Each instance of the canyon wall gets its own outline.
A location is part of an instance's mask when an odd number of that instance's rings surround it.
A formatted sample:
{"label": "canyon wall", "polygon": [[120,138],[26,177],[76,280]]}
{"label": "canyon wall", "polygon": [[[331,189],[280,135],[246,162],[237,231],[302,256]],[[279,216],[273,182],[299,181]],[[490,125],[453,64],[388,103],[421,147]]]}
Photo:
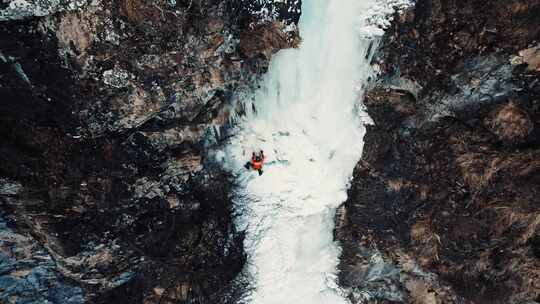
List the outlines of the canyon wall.
{"label": "canyon wall", "polygon": [[340,268],[340,283],[349,290],[349,298],[355,303],[540,303],[540,127],[540,20],[540,0],[486,1],[418,0],[415,6],[396,16],[383,38],[381,49],[375,62],[382,73],[363,101],[374,124],[367,126],[363,159],[357,164],[348,199],[338,213],[336,235],[344,248]]}

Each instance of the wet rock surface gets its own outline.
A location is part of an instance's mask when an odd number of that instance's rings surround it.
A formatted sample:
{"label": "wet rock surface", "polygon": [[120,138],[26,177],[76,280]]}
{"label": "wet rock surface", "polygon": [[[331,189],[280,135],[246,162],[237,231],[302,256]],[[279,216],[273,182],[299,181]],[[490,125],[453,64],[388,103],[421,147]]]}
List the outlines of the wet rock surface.
{"label": "wet rock surface", "polygon": [[348,199],[338,212],[336,234],[343,248],[340,270],[340,284],[348,289],[352,303],[540,303],[540,257],[538,248],[540,236],[540,132],[540,85],[537,60],[540,29],[540,2],[535,0],[519,1],[482,1],[419,0],[414,7],[397,17],[383,39],[382,49],[375,62],[381,69],[381,77],[363,100],[374,123],[367,127],[363,157],[356,167]]}
{"label": "wet rock surface", "polygon": [[[259,20],[255,13],[233,1],[186,1],[104,0],[87,2],[72,8],[74,1],[10,1],[0,4],[0,19],[22,19],[2,22],[0,31],[0,164],[0,303],[172,303],[233,303],[244,295],[242,278],[237,276],[246,261],[242,246],[243,234],[233,228],[229,177],[205,157],[205,150],[214,131],[225,125],[236,94],[251,89],[266,69],[271,54],[288,45],[294,31],[283,34],[284,25],[274,18]],[[293,24],[298,16],[280,14],[284,24]],[[265,32],[264,38],[254,35],[254,31]]]}

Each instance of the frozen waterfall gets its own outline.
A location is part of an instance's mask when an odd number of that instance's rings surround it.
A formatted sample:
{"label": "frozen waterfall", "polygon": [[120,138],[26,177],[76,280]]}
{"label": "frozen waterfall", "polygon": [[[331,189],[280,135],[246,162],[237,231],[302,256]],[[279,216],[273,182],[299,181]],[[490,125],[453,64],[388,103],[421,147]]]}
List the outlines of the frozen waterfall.
{"label": "frozen waterfall", "polygon": [[[262,85],[253,98],[256,111],[249,113],[239,121],[236,134],[217,155],[225,162],[227,168],[237,175],[245,196],[237,202],[237,207],[245,211],[238,223],[239,228],[247,231],[245,246],[249,256],[248,272],[253,276],[256,289],[249,302],[256,304],[347,303],[340,293],[335,281],[340,249],[333,239],[335,209],[346,199],[346,191],[355,165],[361,157],[364,133],[361,100],[364,86],[373,72],[369,63],[378,38],[383,33],[376,25],[383,26],[393,6],[403,4],[404,0],[304,0],[299,26],[302,42],[300,48],[283,50],[274,56]],[[242,165],[250,159],[252,151],[265,150],[267,159],[263,175],[248,171]]]}

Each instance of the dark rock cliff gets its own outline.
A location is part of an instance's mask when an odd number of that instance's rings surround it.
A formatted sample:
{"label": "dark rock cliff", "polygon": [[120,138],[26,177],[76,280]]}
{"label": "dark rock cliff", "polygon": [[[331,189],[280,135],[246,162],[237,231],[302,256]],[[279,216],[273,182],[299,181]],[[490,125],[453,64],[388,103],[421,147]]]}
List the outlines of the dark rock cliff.
{"label": "dark rock cliff", "polygon": [[382,70],[380,79],[367,94],[364,103],[375,124],[367,127],[364,155],[355,169],[348,200],[339,211],[336,235],[343,247],[339,282],[348,289],[353,303],[540,303],[540,18],[540,0],[484,1],[418,0],[415,6],[397,17],[383,39],[382,48],[376,62]]}
{"label": "dark rock cliff", "polygon": [[0,291],[0,303],[169,303],[232,303],[243,296],[243,282],[237,276],[245,263],[241,233],[233,229],[229,177],[204,157],[205,137],[226,123],[230,104],[236,92],[250,89],[265,70],[272,53],[291,44],[295,33],[285,33],[280,19],[290,23],[298,19],[298,13],[286,15],[276,8],[275,15],[262,19],[249,9],[248,1],[148,1],[144,0],[36,1],[5,1],[0,6]]}

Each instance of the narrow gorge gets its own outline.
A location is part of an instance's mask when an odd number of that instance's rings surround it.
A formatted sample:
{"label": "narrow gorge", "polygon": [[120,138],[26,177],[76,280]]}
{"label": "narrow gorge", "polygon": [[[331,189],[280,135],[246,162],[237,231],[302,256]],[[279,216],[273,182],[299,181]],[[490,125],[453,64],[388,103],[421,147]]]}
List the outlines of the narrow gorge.
{"label": "narrow gorge", "polygon": [[[540,304],[540,0],[130,0],[0,0],[0,303],[19,304],[63,303],[218,304],[346,304],[406,303],[423,304]],[[265,151],[262,174],[244,167],[253,152]]]}

